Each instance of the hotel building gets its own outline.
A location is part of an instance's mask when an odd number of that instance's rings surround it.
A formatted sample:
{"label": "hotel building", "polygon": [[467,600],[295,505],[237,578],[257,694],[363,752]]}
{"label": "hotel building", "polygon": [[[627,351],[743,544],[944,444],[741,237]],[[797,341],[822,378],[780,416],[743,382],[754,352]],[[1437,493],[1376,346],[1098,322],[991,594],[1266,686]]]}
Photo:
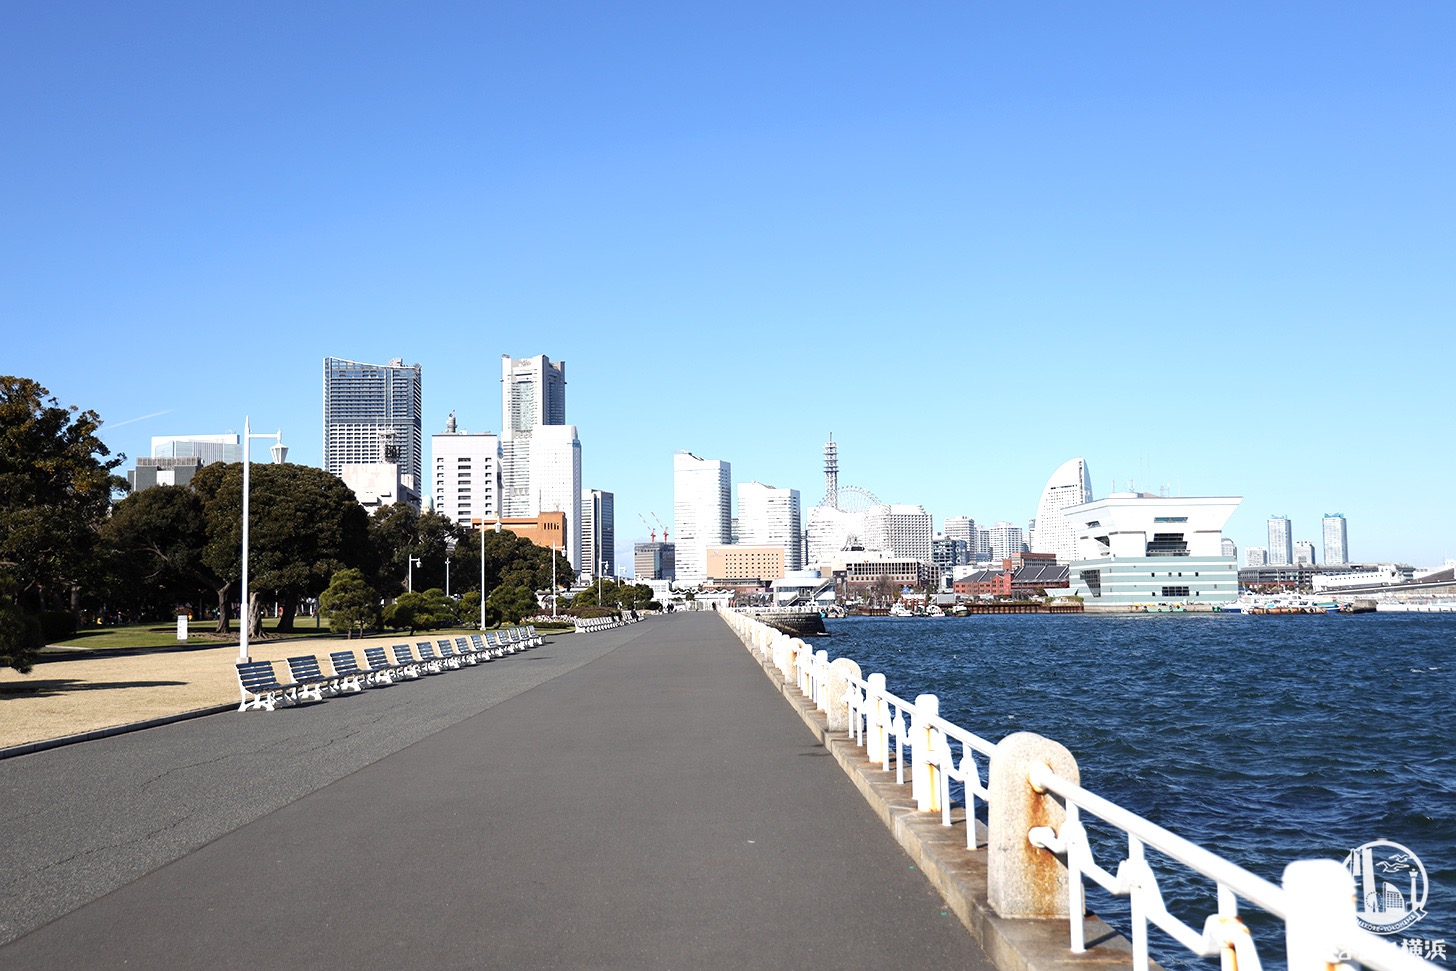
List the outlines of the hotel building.
{"label": "hotel building", "polygon": [[801,504],[798,490],[775,487],[754,481],[738,484],[738,503],[737,530],[734,542],[748,546],[777,546],[785,550],[781,570],[797,571],[803,567],[803,531],[801,527]]}
{"label": "hotel building", "polygon": [[406,366],[398,357],[383,366],[336,358],[323,359],[323,443],[324,469],[341,477],[345,466],[395,464],[402,493],[399,499],[419,508],[421,500],[422,474],[422,370],[419,364]]}
{"label": "hotel building", "polygon": [[1059,563],[1070,563],[1077,555],[1077,537],[1070,521],[1061,514],[1063,509],[1091,501],[1093,497],[1090,476],[1085,460],[1079,457],[1071,459],[1056,469],[1047,482],[1038,505],[1031,536],[1030,547],[1032,552],[1054,554]]}
{"label": "hotel building", "polygon": [[704,459],[684,450],[673,455],[674,483],[674,534],[676,538],[676,577],[683,584],[702,584],[707,578],[706,552],[709,545],[731,544],[731,464],[725,461]]}

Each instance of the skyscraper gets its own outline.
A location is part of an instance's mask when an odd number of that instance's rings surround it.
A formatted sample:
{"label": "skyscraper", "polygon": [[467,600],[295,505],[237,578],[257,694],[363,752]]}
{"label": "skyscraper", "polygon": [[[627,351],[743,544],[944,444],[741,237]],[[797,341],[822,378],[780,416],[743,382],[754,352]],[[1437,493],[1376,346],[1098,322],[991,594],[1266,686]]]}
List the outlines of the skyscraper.
{"label": "skyscraper", "polygon": [[529,516],[537,513],[536,498],[541,487],[532,484],[530,476],[532,442],[536,429],[542,426],[561,426],[566,424],[565,361],[552,363],[545,355],[517,359],[502,354],[502,469],[503,507],[507,516]]}
{"label": "skyscraper", "polygon": [[1305,540],[1293,542],[1293,564],[1298,565],[1315,565],[1315,548],[1313,542]]}
{"label": "skyscraper", "polygon": [[785,550],[784,569],[794,571],[801,569],[803,564],[800,493],[796,490],[775,487],[754,481],[738,484],[738,543],[751,546],[779,546]]}
{"label": "skyscraper", "polygon": [[922,506],[905,504],[880,504],[869,507],[864,516],[864,538],[866,548],[879,551],[893,558],[911,558],[927,564],[933,562],[932,545],[933,531],[931,515]]}
{"label": "skyscraper", "polygon": [[679,451],[673,457],[674,479],[674,534],[676,538],[676,576],[679,581],[688,584],[701,584],[706,578],[706,550],[709,545],[726,544],[731,541],[731,466],[727,461],[703,459],[687,451]]}
{"label": "skyscraper", "polygon": [[1346,523],[1343,513],[1324,514],[1323,521],[1323,546],[1324,564],[1329,565],[1341,565],[1349,563]]}
{"label": "skyscraper", "polygon": [[566,516],[564,553],[578,572],[588,568],[582,559],[581,515],[580,499],[582,490],[581,446],[575,425],[540,425],[532,432],[528,471],[531,491],[530,508],[524,515],[533,516],[543,512],[561,512]]}
{"label": "skyscraper", "polygon": [[1276,515],[1270,517],[1267,522],[1268,530],[1268,566],[1293,565],[1293,547],[1291,522],[1286,516]]}
{"label": "skyscraper", "polygon": [[400,483],[406,492],[401,498],[419,508],[422,483],[422,370],[419,364],[405,366],[399,357],[382,366],[335,358],[323,359],[323,441],[324,469],[335,475],[342,475],[344,465],[397,464]]}
{"label": "skyscraper", "polygon": [[1000,561],[1014,557],[1024,551],[1023,533],[1021,529],[1004,520],[994,524],[989,530],[992,561]]}
{"label": "skyscraper", "polygon": [[614,493],[596,489],[586,489],[581,492],[581,525],[582,563],[581,570],[591,576],[611,577],[616,575],[614,515]]}
{"label": "skyscraper", "polygon": [[1047,482],[1038,505],[1030,544],[1032,552],[1055,554],[1059,563],[1069,563],[1078,559],[1076,531],[1073,524],[1064,517],[1061,511],[1067,507],[1087,503],[1093,500],[1090,476],[1085,460],[1079,457],[1069,460],[1056,469]]}

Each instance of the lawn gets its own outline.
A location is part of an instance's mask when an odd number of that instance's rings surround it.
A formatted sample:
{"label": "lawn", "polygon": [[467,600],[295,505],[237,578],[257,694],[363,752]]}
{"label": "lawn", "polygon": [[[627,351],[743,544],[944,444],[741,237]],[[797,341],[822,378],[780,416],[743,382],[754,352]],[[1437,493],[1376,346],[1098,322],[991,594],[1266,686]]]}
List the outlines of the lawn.
{"label": "lawn", "polygon": [[[164,648],[177,646],[176,626],[174,622],[96,627],[81,630],[71,637],[57,642],[52,646],[75,647],[102,650],[137,648]],[[215,622],[205,621],[189,625],[189,643],[237,644],[238,640],[236,623],[231,634],[226,636],[213,633]],[[431,638],[465,636],[480,632],[474,627],[418,632],[414,635],[401,631],[376,632],[365,635],[364,639],[399,640],[418,636]],[[294,630],[286,635],[287,640],[304,640],[314,638],[336,638],[342,636],[325,625],[316,626],[312,617],[295,618]],[[272,631],[277,625],[276,619],[264,618],[264,632]]]}

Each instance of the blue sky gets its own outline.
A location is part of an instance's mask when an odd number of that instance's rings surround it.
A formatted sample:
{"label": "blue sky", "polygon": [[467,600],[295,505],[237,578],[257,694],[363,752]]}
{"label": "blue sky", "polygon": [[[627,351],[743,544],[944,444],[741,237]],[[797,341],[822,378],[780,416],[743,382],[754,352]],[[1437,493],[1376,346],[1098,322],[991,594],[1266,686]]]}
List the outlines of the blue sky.
{"label": "blue sky", "polygon": [[840,444],[841,480],[934,513],[1026,523],[1048,475],[1070,456],[1086,457],[1097,495],[1116,487],[1245,497],[1227,530],[1240,546],[1264,544],[1267,516],[1289,514],[1296,539],[1318,540],[1322,513],[1346,513],[1353,557],[1431,565],[1456,555],[1451,408],[1456,339],[1456,6],[1445,0],[1396,4],[795,4],[51,3],[0,1],[0,322],[0,371],[36,378],[64,402],[99,411],[112,449],[144,456],[151,436],[281,428],[294,461],[320,462],[322,358],[423,364],[426,434],[442,430],[451,409],[470,431],[499,428],[499,356],[544,354],[568,362],[568,415],[583,439],[585,484],[616,492],[619,552],[645,536],[638,514],[671,519],[673,450],[732,461],[734,478],[799,488],[809,506],[822,494],[821,445],[831,432]]}

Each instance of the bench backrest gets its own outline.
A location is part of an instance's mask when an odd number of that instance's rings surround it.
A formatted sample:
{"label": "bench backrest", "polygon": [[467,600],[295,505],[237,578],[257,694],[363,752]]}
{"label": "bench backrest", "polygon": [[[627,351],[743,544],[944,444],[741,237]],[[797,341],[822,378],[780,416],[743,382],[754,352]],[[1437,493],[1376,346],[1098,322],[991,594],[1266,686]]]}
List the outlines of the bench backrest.
{"label": "bench backrest", "polygon": [[365,647],[365,659],[371,669],[379,669],[388,668],[393,666],[388,658],[384,647],[381,646],[377,647]]}
{"label": "bench backrest", "polygon": [[475,634],[470,637],[472,645],[476,651],[484,651],[486,647],[485,642],[481,635]]}
{"label": "bench backrest", "polygon": [[465,637],[457,637],[455,640],[455,648],[457,653],[463,655],[469,653],[471,649],[467,640]]}
{"label": "bench backrest", "polygon": [[294,681],[299,682],[324,679],[317,657],[312,656],[288,657],[287,662]]}
{"label": "bench backrest", "polygon": [[278,682],[271,662],[261,660],[257,661],[241,662],[235,665],[241,686],[251,691],[261,688],[265,689],[278,686]]}
{"label": "bench backrest", "polygon": [[437,642],[438,648],[438,652],[441,657],[447,659],[454,656],[454,652],[451,643],[448,639],[441,639]]}
{"label": "bench backrest", "polygon": [[392,645],[391,649],[398,665],[413,665],[419,662],[414,656],[410,647],[407,643],[399,645]]}
{"label": "bench backrest", "polygon": [[361,673],[356,656],[353,651],[330,652],[330,660],[335,675]]}
{"label": "bench backrest", "polygon": [[428,661],[438,660],[430,642],[424,641],[415,643],[416,649],[421,660]]}

